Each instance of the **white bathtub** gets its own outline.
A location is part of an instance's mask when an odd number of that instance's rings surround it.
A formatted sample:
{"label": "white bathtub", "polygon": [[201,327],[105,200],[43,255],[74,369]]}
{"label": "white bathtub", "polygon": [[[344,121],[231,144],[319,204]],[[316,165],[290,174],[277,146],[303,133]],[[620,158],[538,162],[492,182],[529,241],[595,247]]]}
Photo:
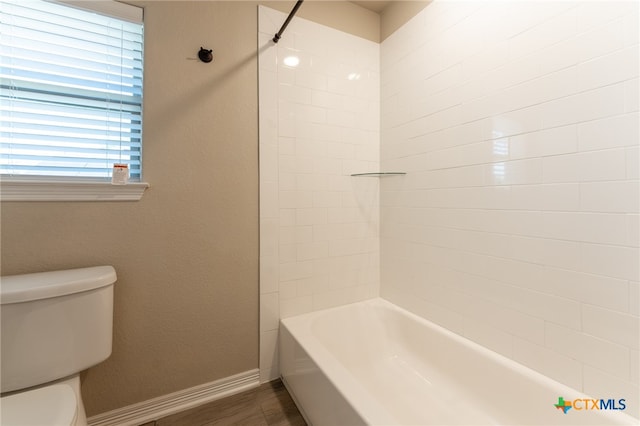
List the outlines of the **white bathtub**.
{"label": "white bathtub", "polygon": [[[591,402],[578,402],[566,414],[554,407],[560,396],[566,401],[591,398],[381,299],[372,300],[289,318],[282,320],[280,330],[280,367],[283,380],[307,420],[315,426],[372,425],[577,425],[638,424],[638,420],[619,410],[603,410],[581,409],[590,406]],[[622,408],[617,399],[625,396],[596,395],[595,398],[616,398],[616,407]]]}

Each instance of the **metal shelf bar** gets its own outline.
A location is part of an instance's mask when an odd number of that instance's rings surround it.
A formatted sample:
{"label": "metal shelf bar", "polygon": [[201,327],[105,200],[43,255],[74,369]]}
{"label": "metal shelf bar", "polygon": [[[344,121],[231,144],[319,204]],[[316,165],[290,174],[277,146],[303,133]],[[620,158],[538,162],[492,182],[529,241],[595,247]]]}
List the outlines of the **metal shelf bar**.
{"label": "metal shelf bar", "polygon": [[395,176],[406,175],[406,173],[404,172],[371,172],[367,173],[360,173],[352,174],[349,176],[356,177],[378,177]]}

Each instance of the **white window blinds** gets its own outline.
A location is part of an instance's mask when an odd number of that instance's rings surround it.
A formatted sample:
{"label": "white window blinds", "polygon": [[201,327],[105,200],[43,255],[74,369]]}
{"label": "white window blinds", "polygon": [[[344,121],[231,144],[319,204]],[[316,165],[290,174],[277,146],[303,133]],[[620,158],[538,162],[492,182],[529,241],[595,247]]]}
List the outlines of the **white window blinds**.
{"label": "white window blinds", "polygon": [[[113,163],[128,163],[132,181],[141,180],[143,42],[142,9],[114,2],[115,9],[130,8],[138,10],[139,19],[114,17],[57,3],[35,0],[0,0],[0,173],[4,176],[40,176],[91,178],[110,178]],[[81,2],[85,5],[102,4],[107,2]]]}

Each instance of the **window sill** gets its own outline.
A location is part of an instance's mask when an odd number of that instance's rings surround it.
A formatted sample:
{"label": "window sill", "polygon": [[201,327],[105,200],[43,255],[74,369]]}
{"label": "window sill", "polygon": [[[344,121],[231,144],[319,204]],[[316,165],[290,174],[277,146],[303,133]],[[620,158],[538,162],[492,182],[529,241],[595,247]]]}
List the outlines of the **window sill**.
{"label": "window sill", "polygon": [[114,185],[109,182],[99,181],[67,181],[63,180],[53,181],[18,180],[4,179],[0,182],[0,201],[137,201],[141,199],[144,192],[150,185],[143,182],[135,182],[124,185]]}

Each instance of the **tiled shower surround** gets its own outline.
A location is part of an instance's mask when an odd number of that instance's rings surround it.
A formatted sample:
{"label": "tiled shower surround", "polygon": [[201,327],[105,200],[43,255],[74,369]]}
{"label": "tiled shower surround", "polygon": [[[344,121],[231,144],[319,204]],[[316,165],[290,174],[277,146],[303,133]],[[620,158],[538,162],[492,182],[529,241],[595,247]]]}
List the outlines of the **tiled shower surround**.
{"label": "tiled shower surround", "polygon": [[[403,177],[358,180],[345,175],[362,170],[343,167],[340,191],[363,210],[371,209],[371,222],[361,222],[370,232],[360,243],[371,244],[371,268],[376,268],[377,249],[380,245],[380,289],[375,278],[358,297],[380,296],[561,382],[599,398],[626,398],[630,414],[638,416],[640,218],[638,92],[639,13],[637,2],[483,1],[435,1],[380,45],[380,144],[363,159],[354,147],[350,161],[361,161],[381,170],[407,172]],[[285,241],[310,235],[300,228],[300,235],[281,231],[288,224],[282,197],[268,185],[289,172],[290,163],[276,162],[292,148],[291,130],[317,133],[297,119],[295,126],[284,117],[294,100],[279,67],[260,61],[261,133],[262,258],[262,370],[272,373],[277,315],[286,316],[336,303],[349,303],[349,298],[314,304],[316,293],[304,300],[304,285],[296,289],[296,298],[283,299],[283,256],[292,256]],[[302,19],[292,42],[323,46],[333,54],[333,44],[303,30]],[[307,291],[325,290],[337,285],[329,279]],[[328,79],[301,79],[318,90]],[[374,212],[378,190],[380,221]],[[324,145],[309,147],[327,155]],[[312,114],[303,103],[300,116]],[[318,270],[302,265],[296,272]],[[296,255],[304,257],[305,249],[296,248]],[[307,261],[296,257],[295,266]],[[299,197],[312,197],[304,190]]]}
{"label": "tiled shower surround", "polygon": [[402,180],[383,180],[381,190],[381,296],[420,315],[565,384],[598,398],[617,395],[635,403],[628,411],[638,416],[639,263],[638,106],[638,2],[597,2],[521,1],[509,2],[434,2],[381,45],[381,168],[407,171]]}
{"label": "tiled shower surround", "polygon": [[265,7],[259,7],[260,184],[260,207],[261,375],[263,380],[278,377],[277,358],[277,339],[279,318],[367,299],[379,295],[379,181],[374,178],[352,178],[351,174],[379,170],[380,112],[379,44],[296,17],[290,24],[277,46],[271,40],[288,15]]}

